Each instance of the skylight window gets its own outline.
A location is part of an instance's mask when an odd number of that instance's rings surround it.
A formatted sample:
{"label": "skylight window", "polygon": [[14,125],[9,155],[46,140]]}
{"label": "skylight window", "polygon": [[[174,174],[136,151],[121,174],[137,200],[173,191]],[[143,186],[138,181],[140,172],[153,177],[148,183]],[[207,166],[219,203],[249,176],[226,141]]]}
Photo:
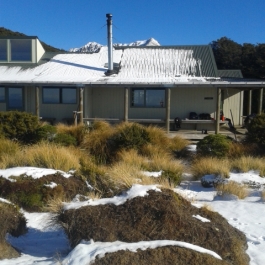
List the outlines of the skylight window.
{"label": "skylight window", "polygon": [[26,39],[13,39],[15,40],[10,40],[11,48],[11,61],[32,61],[32,52],[31,54],[32,48],[32,44],[31,40]]}

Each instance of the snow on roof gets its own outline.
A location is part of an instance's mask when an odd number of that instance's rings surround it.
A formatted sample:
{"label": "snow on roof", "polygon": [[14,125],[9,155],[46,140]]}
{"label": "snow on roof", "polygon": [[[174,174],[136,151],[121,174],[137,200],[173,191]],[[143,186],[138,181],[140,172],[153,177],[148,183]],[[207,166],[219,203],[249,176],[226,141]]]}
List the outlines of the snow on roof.
{"label": "snow on roof", "polygon": [[[168,49],[164,48],[158,49],[147,49],[143,48],[139,49],[127,48],[123,50],[121,49],[114,50],[113,55],[113,62],[120,65],[120,70],[118,74],[110,76],[104,76],[107,69],[105,66],[108,61],[108,54],[107,47],[102,47],[98,53],[86,54],[63,54],[55,55],[51,60],[46,63],[33,68],[24,69],[17,66],[0,66],[0,82],[12,83],[16,82],[35,83],[53,82],[56,83],[60,82],[64,83],[71,82],[83,83],[96,82],[112,83],[121,82],[131,82],[146,83],[150,82],[167,83],[172,83],[177,81],[186,82],[193,78],[200,67],[200,61],[193,58],[193,49]],[[196,81],[206,81],[201,77],[196,77]]]}

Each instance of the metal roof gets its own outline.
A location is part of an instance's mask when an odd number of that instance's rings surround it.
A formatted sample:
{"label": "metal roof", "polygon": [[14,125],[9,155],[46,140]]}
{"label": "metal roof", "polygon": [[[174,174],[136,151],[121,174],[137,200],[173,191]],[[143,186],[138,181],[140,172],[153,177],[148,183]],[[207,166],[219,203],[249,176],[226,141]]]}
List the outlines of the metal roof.
{"label": "metal roof", "polygon": [[247,80],[240,78],[239,70],[231,71],[217,70],[212,50],[209,45],[196,45],[194,46],[163,46],[137,47],[115,48],[113,54],[113,62],[119,65],[119,73],[109,76],[104,75],[107,70],[105,66],[108,60],[107,48],[103,47],[98,53],[87,54],[65,53],[45,53],[41,60],[42,64],[30,68],[18,66],[0,64],[0,85],[9,84],[32,84],[37,85],[50,84],[78,86],[90,85],[97,86],[107,85],[110,86],[141,86],[164,87],[188,87],[192,86],[229,87],[245,87],[243,88],[263,87],[265,84],[264,80]]}

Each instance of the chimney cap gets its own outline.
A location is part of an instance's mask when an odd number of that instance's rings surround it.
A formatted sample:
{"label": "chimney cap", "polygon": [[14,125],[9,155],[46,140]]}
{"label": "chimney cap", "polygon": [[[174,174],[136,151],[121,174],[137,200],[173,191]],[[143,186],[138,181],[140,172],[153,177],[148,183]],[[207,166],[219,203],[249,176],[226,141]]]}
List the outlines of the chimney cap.
{"label": "chimney cap", "polygon": [[111,18],[112,16],[113,15],[109,13],[107,14],[106,15],[107,18]]}

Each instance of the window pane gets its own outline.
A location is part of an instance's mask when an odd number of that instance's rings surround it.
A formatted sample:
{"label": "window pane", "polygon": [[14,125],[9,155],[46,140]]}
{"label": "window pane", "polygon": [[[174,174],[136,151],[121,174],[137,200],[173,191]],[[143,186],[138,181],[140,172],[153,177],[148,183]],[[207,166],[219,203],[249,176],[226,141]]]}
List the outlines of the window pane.
{"label": "window pane", "polygon": [[43,103],[60,103],[60,89],[58,88],[43,88]]}
{"label": "window pane", "polygon": [[0,61],[7,61],[7,41],[5,40],[0,40]]}
{"label": "window pane", "polygon": [[132,92],[132,100],[131,105],[137,107],[143,107],[144,105],[144,89],[133,89]]}
{"label": "window pane", "polygon": [[11,61],[30,61],[32,60],[31,55],[31,40],[12,40],[10,41],[11,45]]}
{"label": "window pane", "polygon": [[72,88],[63,88],[62,91],[62,103],[71,104],[75,104],[76,102],[76,89]]}
{"label": "window pane", "polygon": [[5,100],[5,88],[4,87],[0,87],[0,102],[4,102]]}
{"label": "window pane", "polygon": [[8,107],[11,109],[22,109],[23,107],[23,97],[22,88],[8,88]]}
{"label": "window pane", "polygon": [[147,89],[146,92],[146,107],[165,107],[165,90],[151,90]]}

